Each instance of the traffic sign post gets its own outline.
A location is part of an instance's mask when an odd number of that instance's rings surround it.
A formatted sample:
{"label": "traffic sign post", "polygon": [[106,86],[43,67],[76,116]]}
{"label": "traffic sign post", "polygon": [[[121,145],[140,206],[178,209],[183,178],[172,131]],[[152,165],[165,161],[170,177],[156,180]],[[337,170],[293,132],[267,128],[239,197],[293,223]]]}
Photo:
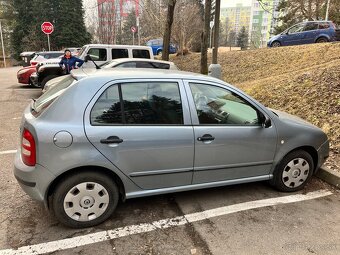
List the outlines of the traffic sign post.
{"label": "traffic sign post", "polygon": [[137,28],[135,26],[131,26],[131,28],[130,29],[133,35],[133,46],[135,43],[134,44],[135,39],[135,33],[137,32]]}
{"label": "traffic sign post", "polygon": [[54,29],[54,27],[52,23],[48,22],[44,22],[41,26],[41,28],[42,32],[46,34],[47,35],[48,43],[48,48],[50,52],[50,40],[49,35],[53,33]]}

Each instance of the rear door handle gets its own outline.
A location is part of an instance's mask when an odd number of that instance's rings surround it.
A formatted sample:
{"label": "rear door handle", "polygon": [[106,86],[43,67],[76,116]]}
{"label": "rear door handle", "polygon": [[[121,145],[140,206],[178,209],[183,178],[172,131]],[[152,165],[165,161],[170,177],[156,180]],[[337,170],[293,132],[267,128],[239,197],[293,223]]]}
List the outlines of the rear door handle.
{"label": "rear door handle", "polygon": [[122,143],[123,141],[123,139],[118,138],[120,137],[114,136],[109,136],[109,137],[105,139],[101,139],[100,142],[100,143],[105,144],[118,143]]}
{"label": "rear door handle", "polygon": [[209,134],[205,134],[201,137],[198,137],[197,140],[200,141],[204,142],[205,141],[211,141],[215,140],[215,136],[214,138],[213,136]]}

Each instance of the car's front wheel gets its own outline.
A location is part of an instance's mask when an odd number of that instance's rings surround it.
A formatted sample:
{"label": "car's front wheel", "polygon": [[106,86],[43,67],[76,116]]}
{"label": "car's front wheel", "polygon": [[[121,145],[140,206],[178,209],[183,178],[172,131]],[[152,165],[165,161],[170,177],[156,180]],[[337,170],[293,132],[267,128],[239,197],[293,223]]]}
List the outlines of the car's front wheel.
{"label": "car's front wheel", "polygon": [[278,41],[274,41],[271,45],[271,47],[280,47],[281,45],[282,44]]}
{"label": "car's front wheel", "polygon": [[52,196],[52,209],[57,219],[63,224],[70,227],[75,228],[91,227],[100,224],[111,216],[115,209],[118,203],[119,195],[117,186],[113,180],[107,176],[99,173],[86,171],[75,174],[68,177],[57,186]]}
{"label": "car's front wheel", "polygon": [[311,177],[313,173],[314,167],[314,163],[312,158],[310,154],[302,150],[297,150],[299,151],[294,151],[285,156],[276,168],[272,182],[272,183],[278,190],[287,192],[291,192],[300,190],[304,187]]}

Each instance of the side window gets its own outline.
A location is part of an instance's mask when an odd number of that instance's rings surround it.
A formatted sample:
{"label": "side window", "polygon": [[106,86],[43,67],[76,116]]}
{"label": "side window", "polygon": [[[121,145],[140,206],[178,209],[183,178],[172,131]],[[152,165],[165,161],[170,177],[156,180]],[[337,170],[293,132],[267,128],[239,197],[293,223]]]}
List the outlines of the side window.
{"label": "side window", "polygon": [[136,62],[126,62],[128,63],[123,63],[116,66],[114,67],[121,68],[136,68]]}
{"label": "side window", "polygon": [[123,100],[125,118],[126,124],[155,124],[153,125],[162,124],[183,124],[183,114],[179,88],[177,83],[161,82],[152,82],[148,83],[129,83],[121,85]]}
{"label": "side window", "polygon": [[150,59],[150,52],[148,50],[144,50],[134,49],[132,51],[133,55],[133,58],[141,58]]}
{"label": "side window", "polygon": [[200,124],[211,124],[234,125],[260,125],[259,115],[258,111],[251,106],[248,102],[236,94],[226,89],[210,85],[190,83],[190,87],[193,95],[197,113]]}
{"label": "side window", "polygon": [[90,114],[90,120],[92,125],[103,125],[122,124],[122,117],[121,106],[118,89],[118,85],[113,85],[106,90],[99,98],[93,107]]}
{"label": "side window", "polygon": [[112,49],[112,59],[124,58],[128,58],[129,57],[128,54],[128,49]]}
{"label": "side window", "polygon": [[88,53],[94,61],[106,61],[107,59],[107,50],[102,48],[93,48],[89,49]]}
{"label": "side window", "polygon": [[136,65],[137,68],[157,68],[153,66],[154,65],[148,62],[137,62]]}
{"label": "side window", "polygon": [[318,29],[318,24],[316,23],[307,23],[306,26],[305,26],[303,31],[307,31],[316,30]]}
{"label": "side window", "polygon": [[326,22],[321,22],[323,23],[319,23],[319,29],[326,29],[330,28],[330,24]]}
{"label": "side window", "polygon": [[302,23],[297,25],[296,25],[289,29],[289,32],[290,34],[295,33],[302,32],[302,29],[303,31],[305,25]]}

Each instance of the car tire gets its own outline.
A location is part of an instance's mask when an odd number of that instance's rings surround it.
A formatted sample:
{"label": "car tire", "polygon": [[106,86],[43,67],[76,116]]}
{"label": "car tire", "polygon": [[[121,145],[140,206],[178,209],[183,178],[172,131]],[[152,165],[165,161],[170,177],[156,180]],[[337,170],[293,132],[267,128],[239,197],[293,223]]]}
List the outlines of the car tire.
{"label": "car tire", "polygon": [[273,43],[272,41],[271,47],[276,48],[276,47],[280,47],[281,45],[282,44],[278,41],[274,41]]}
{"label": "car tire", "polygon": [[114,180],[108,177],[107,175],[90,171],[85,171],[69,176],[57,185],[52,195],[52,204],[51,209],[57,219],[64,225],[73,228],[82,228],[95,226],[107,220],[112,214],[116,208],[119,200],[119,193],[117,185]]}
{"label": "car tire", "polygon": [[55,78],[59,77],[59,75],[48,75],[50,76],[46,76],[42,81],[40,84],[40,86],[43,90],[45,86],[48,81]]}
{"label": "car tire", "polygon": [[324,43],[328,42],[328,39],[324,37],[321,37],[317,39],[316,42],[317,43]]}
{"label": "car tire", "polygon": [[303,189],[306,184],[310,179],[313,174],[314,170],[314,163],[312,158],[310,154],[305,151],[301,150],[297,150],[290,153],[285,156],[278,165],[275,169],[273,179],[271,180],[271,184],[281,191],[288,192],[292,192],[297,191]]}

